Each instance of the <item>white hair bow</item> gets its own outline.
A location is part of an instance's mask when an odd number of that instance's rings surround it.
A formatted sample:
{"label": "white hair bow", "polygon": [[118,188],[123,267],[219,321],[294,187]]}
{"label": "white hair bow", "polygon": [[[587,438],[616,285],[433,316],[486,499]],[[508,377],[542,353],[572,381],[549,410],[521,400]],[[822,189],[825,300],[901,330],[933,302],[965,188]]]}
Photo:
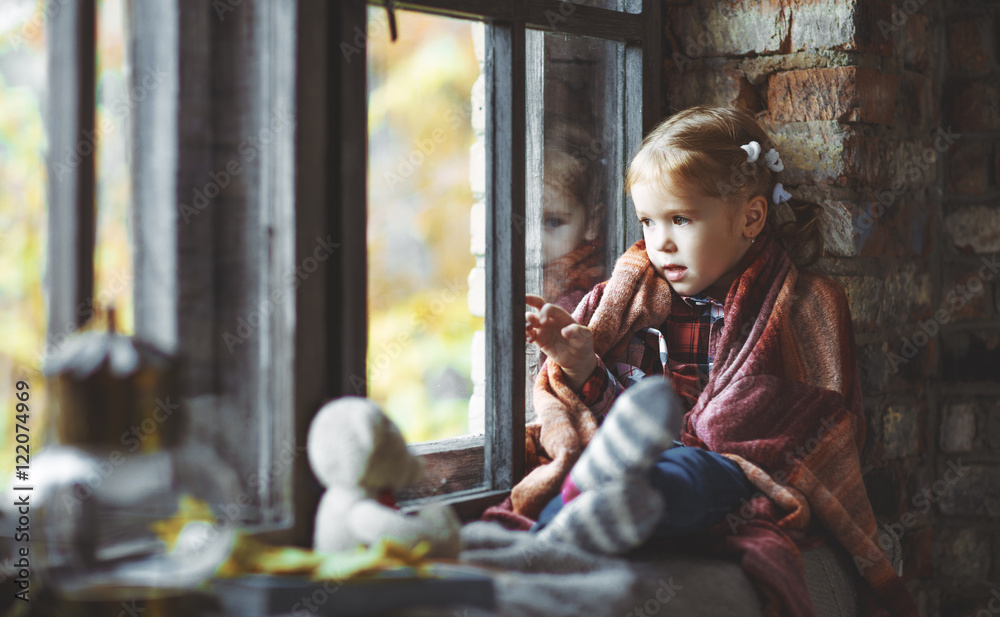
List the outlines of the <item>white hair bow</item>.
{"label": "white hair bow", "polygon": [[780,204],[789,200],[792,198],[792,195],[786,191],[781,183],[776,183],[773,191],[772,198],[773,203]]}
{"label": "white hair bow", "polygon": [[[784,168],[783,163],[780,158],[779,154],[776,149],[772,148],[765,154],[765,161],[769,169],[775,172],[781,172]],[[747,152],[747,163],[753,163],[758,159],[762,150],[759,142],[753,140],[739,147]]]}

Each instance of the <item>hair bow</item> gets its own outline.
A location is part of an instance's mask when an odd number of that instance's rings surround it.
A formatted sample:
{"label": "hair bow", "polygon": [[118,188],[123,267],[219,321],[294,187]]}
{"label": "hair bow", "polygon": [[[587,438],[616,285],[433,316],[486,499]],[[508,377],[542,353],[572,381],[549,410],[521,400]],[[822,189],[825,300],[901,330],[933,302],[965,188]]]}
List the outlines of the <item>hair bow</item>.
{"label": "hair bow", "polygon": [[787,201],[791,199],[792,195],[786,191],[781,183],[776,183],[773,192],[772,196],[772,200],[776,205]]}
{"label": "hair bow", "polygon": [[[779,154],[776,149],[772,148],[765,154],[765,161],[768,168],[775,172],[781,172],[784,168],[783,163],[780,158]],[[747,152],[747,163],[753,163],[758,159],[762,150],[759,142],[753,140],[739,147]]]}
{"label": "hair bow", "polygon": [[747,162],[751,163],[755,162],[758,158],[761,151],[760,144],[756,141],[750,141],[749,143],[741,146],[741,149],[745,150],[748,153]]}

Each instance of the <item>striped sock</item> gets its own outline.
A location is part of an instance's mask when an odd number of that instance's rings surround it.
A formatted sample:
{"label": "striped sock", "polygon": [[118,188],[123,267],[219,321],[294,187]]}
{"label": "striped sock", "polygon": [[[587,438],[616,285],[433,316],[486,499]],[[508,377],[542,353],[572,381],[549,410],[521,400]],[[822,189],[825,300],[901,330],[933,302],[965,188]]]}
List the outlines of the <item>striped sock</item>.
{"label": "striped sock", "polygon": [[618,397],[599,429],[570,472],[571,481],[582,491],[594,490],[609,482],[615,481],[628,474],[644,476],[663,450],[671,448],[680,431],[684,411],[668,379],[662,376],[646,377]]}
{"label": "striped sock", "polygon": [[644,543],[651,535],[663,515],[665,504],[663,496],[641,475],[630,475],[596,490],[586,491],[563,507],[559,512],[538,534],[538,541],[552,541],[569,543],[592,553],[605,554],[621,554]]}

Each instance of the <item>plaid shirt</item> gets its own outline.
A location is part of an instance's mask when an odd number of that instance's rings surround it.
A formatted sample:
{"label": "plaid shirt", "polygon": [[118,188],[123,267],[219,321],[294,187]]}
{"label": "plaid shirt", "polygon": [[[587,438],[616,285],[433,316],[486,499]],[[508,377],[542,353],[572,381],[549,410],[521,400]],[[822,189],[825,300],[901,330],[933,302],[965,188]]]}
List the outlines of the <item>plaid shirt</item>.
{"label": "plaid shirt", "polygon": [[686,297],[674,293],[671,313],[659,329],[647,328],[636,333],[627,348],[625,357],[617,359],[613,366],[606,366],[599,357],[594,371],[578,392],[584,402],[600,420],[607,413],[618,394],[649,374],[666,374],[664,367],[668,369],[675,388],[687,410],[691,409],[707,382],[712,365],[716,340],[723,327],[723,303],[709,297]]}

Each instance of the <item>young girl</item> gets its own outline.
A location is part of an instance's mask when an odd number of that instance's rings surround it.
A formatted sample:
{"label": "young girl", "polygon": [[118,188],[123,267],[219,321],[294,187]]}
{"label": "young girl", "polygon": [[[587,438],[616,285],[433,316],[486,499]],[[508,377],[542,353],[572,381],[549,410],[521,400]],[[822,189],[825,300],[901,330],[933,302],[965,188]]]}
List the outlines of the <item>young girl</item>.
{"label": "young girl", "polygon": [[815,614],[806,588],[799,550],[825,542],[840,546],[853,556],[865,581],[858,593],[865,614],[916,615],[914,602],[879,546],[877,528],[859,471],[865,430],[850,314],[844,291],[829,279],[797,268],[792,257],[807,265],[820,255],[817,205],[793,199],[777,179],[784,166],[774,145],[752,115],[741,110],[697,106],[671,116],[649,134],[628,169],[626,182],[645,236],[619,259],[610,280],[593,288],[572,314],[533,295],[526,302],[539,311],[526,313],[526,340],[539,346],[548,358],[535,381],[534,404],[540,426],[529,452],[544,448],[539,464],[511,492],[515,512],[539,520],[540,538],[569,541],[596,552],[621,553],[654,537],[697,537],[706,551],[736,556],[769,602],[764,613]]}

